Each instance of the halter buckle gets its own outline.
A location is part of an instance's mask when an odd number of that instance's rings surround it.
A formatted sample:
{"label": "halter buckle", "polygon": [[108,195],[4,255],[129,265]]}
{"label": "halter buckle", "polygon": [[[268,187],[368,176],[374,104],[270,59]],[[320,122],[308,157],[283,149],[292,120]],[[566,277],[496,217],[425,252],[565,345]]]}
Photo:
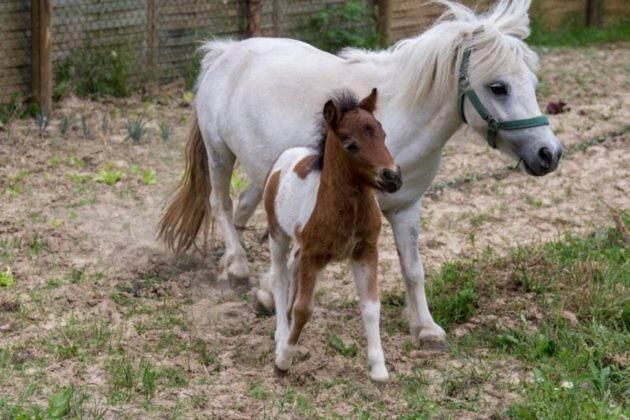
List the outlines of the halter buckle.
{"label": "halter buckle", "polygon": [[490,117],[486,119],[488,126],[489,131],[496,132],[498,132],[501,127],[501,123],[493,117],[489,116]]}

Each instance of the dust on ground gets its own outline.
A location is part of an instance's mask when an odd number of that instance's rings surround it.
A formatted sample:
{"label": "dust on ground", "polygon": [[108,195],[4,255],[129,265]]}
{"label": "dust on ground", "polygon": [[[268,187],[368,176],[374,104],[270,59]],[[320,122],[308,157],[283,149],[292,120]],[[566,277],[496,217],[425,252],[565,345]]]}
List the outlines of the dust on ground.
{"label": "dust on ground", "polygon": [[[0,263],[15,276],[15,287],[0,291],[0,349],[10,349],[11,375],[0,356],[0,395],[15,403],[23,400],[44,405],[52,391],[71,384],[88,396],[87,413],[115,417],[160,416],[167,411],[187,417],[209,414],[233,419],[257,416],[358,415],[364,412],[403,413],[431,408],[443,409],[459,418],[491,416],[518,399],[518,386],[533,374],[515,360],[486,358],[481,348],[474,357],[419,348],[411,340],[395,304],[383,312],[383,344],[392,380],[383,387],[368,381],[361,324],[353,285],[345,265],[333,265],[318,288],[314,318],[304,334],[298,359],[287,378],[279,379],[272,373],[274,317],[257,317],[251,309],[251,298],[217,282],[217,265],[224,248],[218,238],[207,255],[170,256],[155,240],[155,226],[167,197],[181,175],[183,146],[190,109],[187,94],[176,84],[140,99],[88,101],[67,97],[56,109],[49,127],[41,134],[33,121],[16,121],[0,128],[0,190],[3,196],[0,217]],[[548,241],[564,234],[582,234],[609,223],[607,205],[628,209],[630,185],[629,147],[630,95],[626,71],[630,64],[627,43],[593,48],[543,51],[540,104],[563,100],[571,111],[551,117],[551,124],[568,152],[556,172],[540,179],[528,176],[464,130],[445,147],[442,169],[423,203],[421,250],[430,278],[446,260],[475,255],[488,247],[500,255],[519,245]],[[397,295],[403,290],[390,228],[383,229],[379,272],[384,295]],[[265,232],[264,215],[259,208],[244,236],[254,277],[263,273],[268,265],[267,245],[259,241]],[[119,382],[119,366],[138,372],[147,360],[155,367],[157,388],[145,395],[145,384]],[[126,123],[143,113],[148,121],[145,138],[137,145],[127,138]],[[331,334],[357,346],[353,357],[330,348]],[[500,299],[480,308],[476,320],[487,322],[492,307],[507,302]],[[465,384],[454,395],[445,391],[446,383]],[[448,331],[455,336],[467,335],[470,324]],[[159,137],[165,125],[172,131],[167,142]],[[526,303],[528,296],[508,296]]]}

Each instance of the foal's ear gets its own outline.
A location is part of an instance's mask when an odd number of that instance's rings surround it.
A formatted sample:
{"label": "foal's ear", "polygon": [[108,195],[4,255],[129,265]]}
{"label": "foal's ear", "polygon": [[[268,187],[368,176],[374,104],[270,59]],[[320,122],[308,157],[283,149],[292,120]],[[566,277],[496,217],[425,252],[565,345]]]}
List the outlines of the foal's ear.
{"label": "foal's ear", "polygon": [[360,108],[371,113],[375,112],[376,106],[378,93],[377,88],[373,88],[369,96],[368,96],[361,100],[360,104],[359,105]]}
{"label": "foal's ear", "polygon": [[323,113],[324,119],[329,126],[335,129],[340,119],[340,112],[337,106],[333,100],[328,100],[324,106]]}

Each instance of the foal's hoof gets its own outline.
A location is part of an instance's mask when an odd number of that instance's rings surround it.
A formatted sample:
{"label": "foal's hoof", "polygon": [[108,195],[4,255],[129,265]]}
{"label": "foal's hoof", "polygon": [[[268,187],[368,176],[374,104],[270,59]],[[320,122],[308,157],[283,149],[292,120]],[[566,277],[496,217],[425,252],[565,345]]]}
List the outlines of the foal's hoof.
{"label": "foal's hoof", "polygon": [[277,377],[284,378],[288,373],[288,369],[286,370],[279,368],[274,362],[274,372]]}

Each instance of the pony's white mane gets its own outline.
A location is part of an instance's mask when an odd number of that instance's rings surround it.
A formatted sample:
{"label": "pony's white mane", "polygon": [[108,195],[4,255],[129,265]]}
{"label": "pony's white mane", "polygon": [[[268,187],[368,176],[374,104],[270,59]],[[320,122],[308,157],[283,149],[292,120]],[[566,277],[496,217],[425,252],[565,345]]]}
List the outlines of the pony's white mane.
{"label": "pony's white mane", "polygon": [[357,49],[344,49],[339,56],[350,61],[371,61],[384,64],[395,62],[397,77],[391,77],[384,82],[384,90],[391,92],[401,91],[400,86],[405,85],[404,91],[398,92],[403,101],[414,104],[432,94],[443,96],[452,92],[463,53],[463,46],[473,46],[474,50],[469,69],[470,80],[474,83],[482,78],[488,78],[498,75],[499,68],[503,74],[522,67],[524,63],[531,71],[536,72],[538,65],[537,55],[522,41],[530,34],[528,11],[532,0],[499,0],[497,4],[486,13],[477,15],[469,8],[459,3],[448,0],[436,0],[431,2],[445,6],[447,10],[430,29],[413,38],[401,40],[387,50],[376,52]]}

